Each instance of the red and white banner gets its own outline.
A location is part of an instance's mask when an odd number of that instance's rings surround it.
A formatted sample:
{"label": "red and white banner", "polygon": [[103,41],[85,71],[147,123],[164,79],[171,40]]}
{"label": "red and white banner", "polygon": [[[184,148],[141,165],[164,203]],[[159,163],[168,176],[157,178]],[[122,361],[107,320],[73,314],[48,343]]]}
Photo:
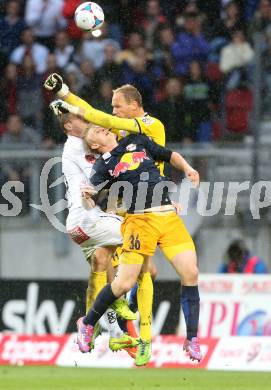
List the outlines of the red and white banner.
{"label": "red and white banner", "polygon": [[226,337],[219,340],[214,351],[209,360],[208,365],[208,369],[230,370],[251,371],[271,371],[271,337]]}
{"label": "red and white banner", "polygon": [[[183,338],[172,335],[154,337],[152,345],[152,357],[147,367],[202,368],[224,370],[267,371],[271,371],[271,337],[227,337],[220,339],[200,339],[203,356],[202,363],[191,362],[182,349]],[[77,346],[74,342],[75,338],[75,334],[65,335],[59,337],[51,335],[42,336],[10,335],[0,334],[0,364],[23,365],[48,365],[89,367],[122,368],[130,368],[134,367],[134,360],[124,351],[120,351],[116,353],[111,352],[108,347],[108,335],[104,334],[97,338],[95,349],[90,353],[83,354],[79,352]]]}
{"label": "red and white banner", "polygon": [[[271,280],[270,275],[222,275],[206,274],[200,276],[200,280],[199,285],[201,301],[200,320],[199,336],[203,338],[218,338],[228,336],[271,336]],[[183,317],[181,319],[180,334],[185,336],[185,323]]]}
{"label": "red and white banner", "polygon": [[34,336],[10,334],[0,334],[0,364],[15,364],[19,365],[23,364],[40,365],[52,365],[56,364],[57,359],[67,341],[70,337],[70,335],[55,336],[51,335],[38,336]]}

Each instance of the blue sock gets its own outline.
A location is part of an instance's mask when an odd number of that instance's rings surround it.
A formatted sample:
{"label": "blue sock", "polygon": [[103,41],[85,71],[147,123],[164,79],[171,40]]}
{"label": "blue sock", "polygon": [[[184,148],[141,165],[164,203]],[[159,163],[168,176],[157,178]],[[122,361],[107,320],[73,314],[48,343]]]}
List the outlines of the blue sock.
{"label": "blue sock", "polygon": [[107,284],[100,292],[97,296],[95,301],[92,307],[88,312],[86,316],[84,317],[83,322],[85,325],[89,324],[93,326],[94,326],[106,311],[109,306],[118,298],[113,294],[112,289],[110,284]]}
{"label": "blue sock", "polygon": [[181,299],[181,304],[186,324],[187,332],[187,339],[190,340],[194,337],[197,337],[198,326],[199,322],[199,304],[200,300],[199,295],[198,286],[182,286]]}
{"label": "blue sock", "polygon": [[133,288],[131,289],[129,299],[129,307],[131,311],[136,312],[137,312],[138,308],[137,297],[138,284],[135,284]]}
{"label": "blue sock", "polygon": [[127,320],[125,319],[123,319],[117,316],[117,321],[120,328],[124,333],[127,333],[128,332],[127,327]]}

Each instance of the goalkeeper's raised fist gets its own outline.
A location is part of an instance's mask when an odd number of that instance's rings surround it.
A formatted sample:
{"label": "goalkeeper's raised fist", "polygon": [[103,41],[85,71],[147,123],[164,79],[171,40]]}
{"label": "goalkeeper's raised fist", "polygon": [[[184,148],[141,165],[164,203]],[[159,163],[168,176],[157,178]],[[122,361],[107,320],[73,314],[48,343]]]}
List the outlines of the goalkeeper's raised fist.
{"label": "goalkeeper's raised fist", "polygon": [[48,77],[44,83],[44,87],[48,90],[52,91],[58,94],[58,96],[62,97],[66,96],[69,92],[69,89],[67,85],[63,83],[63,79],[62,78],[59,74],[55,73],[54,73],[49,76]]}
{"label": "goalkeeper's raised fist", "polygon": [[66,113],[71,113],[77,115],[79,114],[79,107],[77,107],[65,102],[60,99],[59,99],[50,103],[49,108],[53,111],[56,116],[59,116]]}

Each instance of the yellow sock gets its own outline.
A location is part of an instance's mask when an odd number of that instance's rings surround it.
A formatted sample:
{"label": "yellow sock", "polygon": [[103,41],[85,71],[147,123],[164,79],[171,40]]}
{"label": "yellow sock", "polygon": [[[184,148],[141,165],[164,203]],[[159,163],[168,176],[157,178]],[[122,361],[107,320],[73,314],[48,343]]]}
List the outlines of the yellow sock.
{"label": "yellow sock", "polygon": [[98,294],[105,285],[106,285],[107,281],[107,275],[106,271],[102,271],[104,272],[91,272],[89,279],[88,287],[86,291],[86,314],[92,306]]}
{"label": "yellow sock", "polygon": [[138,302],[138,309],[140,316],[140,338],[143,340],[151,340],[151,325],[152,315],[153,293],[153,285],[151,277],[150,272],[144,273],[139,277],[138,282],[137,298]]}

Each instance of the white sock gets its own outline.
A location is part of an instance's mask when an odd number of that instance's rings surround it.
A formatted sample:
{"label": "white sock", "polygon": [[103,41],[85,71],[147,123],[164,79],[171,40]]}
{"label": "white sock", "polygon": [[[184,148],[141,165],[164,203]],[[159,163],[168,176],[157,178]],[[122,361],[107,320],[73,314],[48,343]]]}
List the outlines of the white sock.
{"label": "white sock", "polygon": [[104,321],[108,330],[109,334],[110,337],[117,338],[121,337],[123,333],[118,324],[116,314],[111,308],[108,308],[102,318]]}

